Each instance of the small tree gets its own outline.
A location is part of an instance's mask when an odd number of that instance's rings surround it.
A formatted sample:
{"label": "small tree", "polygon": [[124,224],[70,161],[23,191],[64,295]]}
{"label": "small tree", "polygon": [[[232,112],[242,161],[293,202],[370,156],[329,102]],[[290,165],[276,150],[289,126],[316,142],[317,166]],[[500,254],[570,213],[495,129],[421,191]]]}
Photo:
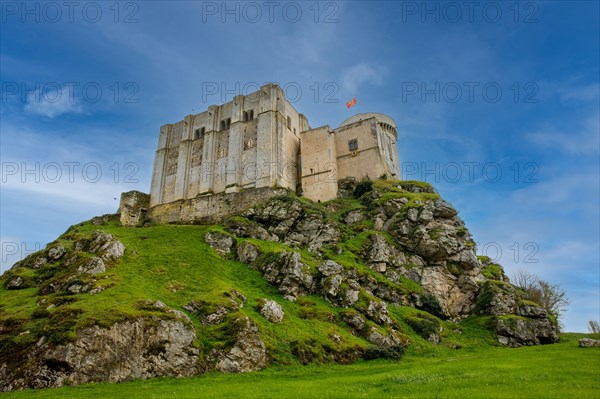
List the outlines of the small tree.
{"label": "small tree", "polygon": [[532,291],[537,285],[539,280],[537,276],[525,270],[520,269],[511,276],[511,279],[514,285],[526,292]]}
{"label": "small tree", "polygon": [[566,307],[569,303],[566,293],[559,285],[550,283],[540,279],[536,275],[524,270],[519,270],[512,276],[513,284],[519,288],[524,292],[527,299],[537,303],[545,309],[550,314],[554,316],[558,319],[563,313]]}
{"label": "small tree", "polygon": [[565,291],[561,289],[559,285],[555,284],[551,284],[543,280],[539,280],[538,283],[540,300],[540,304],[549,312],[558,318],[564,311],[569,302]]}
{"label": "small tree", "polygon": [[590,333],[596,334],[600,333],[600,326],[598,322],[598,321],[591,320],[588,322],[588,326]]}

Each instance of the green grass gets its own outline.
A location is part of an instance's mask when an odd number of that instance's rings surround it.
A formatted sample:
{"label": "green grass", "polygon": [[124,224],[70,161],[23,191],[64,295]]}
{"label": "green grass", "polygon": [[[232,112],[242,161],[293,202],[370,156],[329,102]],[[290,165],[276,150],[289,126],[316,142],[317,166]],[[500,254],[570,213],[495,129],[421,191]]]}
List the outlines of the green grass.
{"label": "green grass", "polygon": [[[124,228],[115,223],[99,226],[87,222],[73,226],[55,242],[71,248],[76,240],[90,236],[95,229],[110,233],[125,245],[125,254],[118,263],[108,264],[106,273],[94,276],[77,276],[85,283],[109,287],[101,293],[70,295],[64,292],[42,294],[39,287],[7,291],[0,276],[0,351],[13,366],[27,361],[26,353],[43,335],[56,345],[74,339],[77,331],[91,325],[108,326],[120,320],[151,316],[174,317],[148,305],[148,301],[161,301],[171,308],[180,310],[193,299],[205,310],[231,305],[227,297],[234,289],[248,298],[243,308],[231,310],[224,323],[214,326],[202,325],[198,315],[187,312],[193,322],[198,337],[195,344],[205,356],[212,348],[224,349],[232,344],[232,331],[239,316],[248,316],[256,323],[267,350],[272,366],[260,372],[241,375],[210,373],[187,379],[159,379],[118,384],[98,384],[2,395],[8,397],[91,397],[171,398],[223,397],[523,397],[523,392],[540,397],[597,397],[599,356],[598,349],[578,349],[575,335],[566,335],[563,343],[546,347],[514,349],[502,348],[489,328],[490,317],[473,316],[458,324],[439,319],[418,309],[388,304],[392,324],[402,338],[411,341],[401,362],[361,360],[348,366],[332,364],[354,362],[362,349],[374,347],[364,337],[364,332],[355,332],[343,321],[345,312],[357,311],[334,306],[318,295],[299,298],[295,303],[283,299],[277,289],[266,281],[259,270],[237,261],[232,254],[220,255],[204,242],[206,231],[225,231],[224,226],[161,225],[138,228]],[[363,258],[365,246],[374,233],[393,239],[386,233],[376,231],[366,222],[358,227],[338,224],[343,237],[337,243],[323,246],[323,259],[331,259],[355,273],[355,278],[370,280],[404,295],[424,292],[420,285],[403,277],[394,283],[368,267]],[[280,201],[298,201],[312,213],[324,214],[327,222],[336,224],[352,209],[370,210],[369,206],[355,198],[335,200],[323,205],[305,204],[305,199],[282,197]],[[237,238],[236,245],[246,240],[256,245],[262,254],[258,262],[271,262],[284,251],[298,251],[314,275],[320,260],[314,253],[275,242],[267,242],[249,238]],[[76,266],[64,266],[64,260],[36,269],[17,268],[14,273],[37,283],[64,282]],[[392,197],[399,195],[409,199],[404,209],[435,198],[437,194],[408,192],[398,189],[395,181],[378,181],[375,188]],[[276,300],[286,313],[282,323],[272,324],[259,314],[259,305],[264,298]],[[490,264],[484,271],[491,277],[501,278],[500,266]],[[356,308],[366,306],[370,294],[362,290]],[[437,346],[426,340],[435,331],[442,341]],[[501,288],[503,283],[495,281],[488,283]],[[238,222],[251,222],[239,217]]]}
{"label": "green grass", "polygon": [[260,372],[244,374],[227,374],[211,373],[188,379],[166,378],[117,384],[103,383],[44,390],[33,390],[2,394],[2,398],[94,398],[125,397],[129,399],[178,398],[405,398],[600,398],[600,348],[577,348],[577,339],[584,334],[565,334],[560,344],[515,349],[496,347],[490,347],[473,352],[449,351],[442,355],[431,357],[408,355],[401,361],[363,361],[350,365],[320,365],[273,367]]}
{"label": "green grass", "polygon": [[[3,288],[0,278],[0,320],[16,319],[26,323],[17,332],[31,331],[18,339],[31,346],[43,335],[51,337],[53,342],[59,343],[75,338],[75,332],[92,325],[109,326],[120,320],[152,315],[170,316],[157,310],[140,307],[139,303],[146,300],[161,301],[171,308],[182,310],[183,306],[192,300],[215,304],[225,300],[224,295],[232,290],[240,291],[247,299],[246,305],[232,316],[249,316],[257,325],[274,364],[299,364],[299,360],[290,355],[290,346],[322,346],[342,353],[357,346],[365,348],[368,344],[364,339],[351,335],[339,320],[338,309],[333,308],[321,298],[314,297],[316,311],[310,312],[299,304],[283,300],[277,289],[266,281],[258,270],[253,269],[229,256],[221,256],[203,241],[207,230],[219,230],[219,226],[162,225],[144,228],[123,228],[115,224],[99,226],[85,223],[72,227],[60,240],[68,244],[68,240],[88,236],[97,229],[111,234],[126,246],[125,254],[118,264],[108,267],[106,273],[96,276],[96,285],[111,285],[107,290],[95,295],[86,294],[72,295],[51,294],[44,296],[50,303],[67,299],[72,301],[41,315],[36,304],[40,299],[37,288],[10,291]],[[226,346],[227,333],[218,331],[222,326],[203,326],[195,315],[188,312],[198,333],[198,346],[207,352],[212,348]],[[282,306],[286,316],[281,324],[274,325],[259,314],[258,301],[264,298],[276,300]],[[291,251],[292,249],[282,244],[249,239],[264,251],[270,252]],[[312,254],[301,248],[302,259],[315,270],[318,263]],[[332,361],[326,352],[312,359],[317,362]],[[332,348],[331,337],[335,333],[343,339]],[[14,348],[11,337],[0,335],[7,345]],[[332,320],[317,316],[327,311],[334,314]],[[18,358],[19,352],[14,351],[13,355]],[[35,309],[41,317],[34,316]]]}

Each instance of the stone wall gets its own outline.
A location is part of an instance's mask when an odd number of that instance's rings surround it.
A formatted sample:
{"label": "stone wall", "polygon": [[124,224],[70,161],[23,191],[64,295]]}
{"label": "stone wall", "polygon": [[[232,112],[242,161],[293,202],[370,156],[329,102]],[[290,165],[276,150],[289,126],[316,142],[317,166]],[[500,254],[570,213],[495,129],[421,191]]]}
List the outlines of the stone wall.
{"label": "stone wall", "polygon": [[302,195],[314,201],[326,201],[337,197],[337,173],[335,135],[328,125],[301,133],[301,169]]}
{"label": "stone wall", "polygon": [[155,205],[147,211],[147,219],[151,222],[163,224],[165,223],[188,224],[213,224],[222,222],[224,218],[234,214],[242,212],[255,204],[274,197],[287,195],[290,192],[284,188],[277,188],[265,187],[263,188],[251,189],[233,193],[222,193],[180,200],[164,204]]}
{"label": "stone wall", "polygon": [[121,194],[119,209],[120,221],[123,226],[138,226],[144,223],[146,217],[146,213],[149,206],[150,195],[137,191],[131,191]]}

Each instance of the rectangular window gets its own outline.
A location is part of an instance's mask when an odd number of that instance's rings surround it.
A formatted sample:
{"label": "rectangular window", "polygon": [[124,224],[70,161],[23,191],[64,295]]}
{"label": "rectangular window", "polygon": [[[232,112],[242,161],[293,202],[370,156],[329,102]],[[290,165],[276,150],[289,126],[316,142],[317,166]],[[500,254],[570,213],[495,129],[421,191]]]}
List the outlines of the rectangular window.
{"label": "rectangular window", "polygon": [[203,138],[203,137],[205,133],[205,127],[201,127],[201,128],[196,129],[194,133],[194,139],[199,139]]}
{"label": "rectangular window", "polygon": [[348,145],[349,145],[349,149],[350,151],[354,151],[358,150],[358,143],[357,139],[351,139],[353,140],[349,140]]}
{"label": "rectangular window", "polygon": [[221,121],[221,129],[219,130],[226,130],[230,128],[231,122],[231,118],[227,118]]}
{"label": "rectangular window", "polygon": [[249,110],[244,112],[244,122],[248,122],[254,119],[254,117],[253,110]]}
{"label": "rectangular window", "polygon": [[291,118],[289,115],[287,118],[287,128],[291,130]]}

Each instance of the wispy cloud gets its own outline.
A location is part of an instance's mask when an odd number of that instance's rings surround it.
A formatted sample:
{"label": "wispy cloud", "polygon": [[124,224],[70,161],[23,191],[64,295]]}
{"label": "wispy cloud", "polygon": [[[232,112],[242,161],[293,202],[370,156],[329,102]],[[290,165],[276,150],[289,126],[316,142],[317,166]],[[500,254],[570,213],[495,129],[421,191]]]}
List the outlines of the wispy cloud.
{"label": "wispy cloud", "polygon": [[597,101],[600,96],[600,85],[596,83],[592,84],[575,86],[568,85],[557,88],[559,94],[562,101]]}
{"label": "wispy cloud", "polygon": [[596,112],[582,121],[578,126],[573,126],[573,131],[567,131],[559,130],[553,127],[546,127],[526,134],[526,138],[538,147],[553,149],[573,155],[584,155],[597,154],[600,150],[600,124],[599,119],[600,115]]}
{"label": "wispy cloud", "polygon": [[66,114],[80,114],[84,112],[83,107],[80,101],[72,95],[68,87],[62,87],[55,90],[42,91],[38,89],[35,93],[30,93],[27,97],[27,102],[24,108],[26,112],[37,115],[45,116],[51,118]]}
{"label": "wispy cloud", "polygon": [[356,92],[360,86],[366,83],[371,83],[375,85],[381,85],[383,82],[383,73],[368,63],[360,63],[341,71],[341,85],[344,90],[351,93]]}

